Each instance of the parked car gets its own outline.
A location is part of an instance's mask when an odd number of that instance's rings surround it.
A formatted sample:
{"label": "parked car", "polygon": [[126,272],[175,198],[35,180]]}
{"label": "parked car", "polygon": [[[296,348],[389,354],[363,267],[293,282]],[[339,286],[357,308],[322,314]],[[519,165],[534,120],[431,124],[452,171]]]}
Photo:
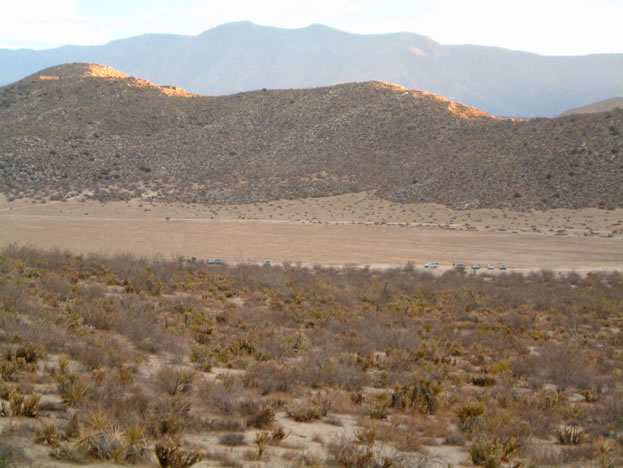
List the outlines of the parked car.
{"label": "parked car", "polygon": [[471,268],[474,270],[477,270],[481,268],[481,265],[479,264],[472,264]]}
{"label": "parked car", "polygon": [[439,267],[439,263],[437,262],[429,262],[424,265],[425,268],[430,268],[434,269]]}
{"label": "parked car", "polygon": [[271,264],[270,260],[265,260],[263,264],[265,266],[270,266]]}
{"label": "parked car", "polygon": [[455,270],[457,270],[461,271],[465,270],[465,268],[464,264],[459,264],[461,263],[454,265]]}
{"label": "parked car", "polygon": [[505,264],[499,264],[499,267],[497,267],[501,270],[506,270],[507,268]]}
{"label": "parked car", "polygon": [[207,263],[211,265],[217,265],[224,264],[223,260],[222,260],[218,258],[217,259],[209,260]]}
{"label": "parked car", "polygon": [[495,265],[493,264],[488,264],[487,267],[488,270],[495,270]]}

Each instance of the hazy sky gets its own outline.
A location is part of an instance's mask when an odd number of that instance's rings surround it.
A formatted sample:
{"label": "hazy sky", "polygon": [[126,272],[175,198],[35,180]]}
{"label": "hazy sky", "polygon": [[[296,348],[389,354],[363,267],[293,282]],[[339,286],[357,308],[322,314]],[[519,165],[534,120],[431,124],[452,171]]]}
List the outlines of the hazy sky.
{"label": "hazy sky", "polygon": [[227,22],[249,20],[259,24],[289,28],[297,28],[317,23],[356,33],[382,33],[406,31],[425,35],[443,44],[467,44],[490,45],[551,55],[573,55],[593,53],[623,52],[623,0],[300,0],[179,0],[175,1],[155,0],[4,0],[0,20],[0,48],[49,48],[67,44],[85,45],[102,44],[112,40],[148,33],[169,33],[193,35]]}

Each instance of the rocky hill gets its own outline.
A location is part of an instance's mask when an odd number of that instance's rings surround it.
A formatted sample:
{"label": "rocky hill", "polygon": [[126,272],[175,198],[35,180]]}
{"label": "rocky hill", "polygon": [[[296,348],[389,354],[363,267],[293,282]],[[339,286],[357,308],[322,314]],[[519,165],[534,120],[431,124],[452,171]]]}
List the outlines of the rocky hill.
{"label": "rocky hill", "polygon": [[217,97],[193,95],[179,88],[159,86],[103,66],[81,63],[46,69],[12,85],[0,88],[0,191],[8,196],[60,199],[85,194],[98,200],[117,200],[140,196],[161,200],[209,203],[248,202],[372,191],[386,199],[404,202],[438,202],[454,208],[507,207],[518,209],[556,207],[623,206],[623,110],[550,119],[503,119],[436,95],[382,82],[365,82],[302,90],[259,91]]}
{"label": "rocky hill", "polygon": [[353,34],[319,25],[298,29],[284,29],[257,25],[249,22],[238,22],[219,26],[195,36],[151,34],[115,41],[99,46],[68,46],[42,51],[0,49],[0,85],[11,83],[44,68],[70,62],[86,61],[105,64],[157,83],[174,83],[192,92],[220,95],[265,88],[274,89],[316,87],[355,81],[384,80],[407,87],[436,93],[498,115],[511,116],[553,116],[586,103],[623,95],[623,54],[599,54],[566,57],[546,56],[497,48],[468,45],[444,46],[429,38],[412,33],[379,34],[375,35]]}
{"label": "rocky hill", "polygon": [[568,110],[560,114],[560,116],[564,116],[576,114],[592,113],[601,112],[606,112],[610,111],[614,109],[623,109],[623,97],[617,97],[608,99],[589,104],[584,106]]}

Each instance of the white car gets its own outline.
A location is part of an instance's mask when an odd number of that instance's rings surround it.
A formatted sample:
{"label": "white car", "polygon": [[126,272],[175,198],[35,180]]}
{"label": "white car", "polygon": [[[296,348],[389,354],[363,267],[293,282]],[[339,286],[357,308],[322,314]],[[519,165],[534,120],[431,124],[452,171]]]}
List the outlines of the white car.
{"label": "white car", "polygon": [[500,264],[498,268],[501,270],[506,270],[507,268],[505,264]]}
{"label": "white car", "polygon": [[437,262],[429,262],[424,265],[425,268],[430,268],[434,269],[439,267],[439,263]]}
{"label": "white car", "polygon": [[493,264],[488,264],[487,267],[488,270],[495,270],[495,265]]}
{"label": "white car", "polygon": [[481,268],[481,265],[479,264],[472,264],[471,268],[474,270],[477,270]]}

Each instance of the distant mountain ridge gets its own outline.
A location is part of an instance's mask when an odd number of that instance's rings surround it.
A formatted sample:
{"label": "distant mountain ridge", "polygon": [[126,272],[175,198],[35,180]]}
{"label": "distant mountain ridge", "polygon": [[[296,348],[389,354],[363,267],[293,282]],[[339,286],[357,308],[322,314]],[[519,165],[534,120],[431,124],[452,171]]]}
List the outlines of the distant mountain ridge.
{"label": "distant mountain ridge", "polygon": [[437,95],[378,81],[344,84],[321,88],[256,91],[225,96],[194,95],[174,86],[160,86],[101,65],[80,63],[49,68],[0,90],[0,191],[9,197],[60,200],[82,196],[104,201],[146,197],[165,202],[174,201],[201,203],[250,203],[270,200],[318,197],[365,191],[396,202],[438,203],[458,209],[485,207],[528,209],[623,206],[623,110],[550,119],[502,119]]}
{"label": "distant mountain ridge", "polygon": [[174,83],[191,92],[218,95],[265,88],[278,89],[315,87],[347,82],[377,80],[394,82],[406,87],[433,92],[501,116],[552,116],[586,103],[623,95],[623,54],[603,54],[572,57],[551,57],[490,47],[474,46],[444,46],[426,37],[411,33],[368,35],[348,33],[320,25],[292,30],[261,26],[246,21],[219,26],[192,37],[166,34],[151,34],[115,41],[99,46],[68,46],[42,51],[0,49],[0,84],[8,84],[44,68],[64,63],[84,61],[105,64],[156,83]]}

